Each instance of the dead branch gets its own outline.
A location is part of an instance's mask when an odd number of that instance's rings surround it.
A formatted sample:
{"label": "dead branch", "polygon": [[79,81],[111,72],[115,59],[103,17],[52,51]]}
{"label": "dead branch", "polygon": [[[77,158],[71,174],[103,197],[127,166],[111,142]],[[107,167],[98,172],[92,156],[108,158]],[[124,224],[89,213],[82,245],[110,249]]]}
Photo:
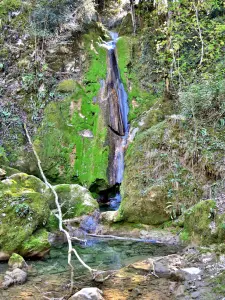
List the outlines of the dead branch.
{"label": "dead branch", "polygon": [[[112,239],[124,241],[130,241],[139,242],[143,242],[143,239],[139,238],[122,237],[118,236],[110,235],[103,235],[91,234],[87,234],[87,236],[95,237],[100,238]],[[147,239],[144,241],[148,241],[154,243],[161,243],[161,242],[153,240],[149,240]]]}
{"label": "dead branch", "polygon": [[[42,168],[40,159],[35,149],[25,123],[24,124],[24,129],[28,140],[30,145],[31,145],[32,149],[37,161],[38,167],[44,182],[47,187],[51,190],[53,194],[55,199],[55,203],[57,207],[58,213],[57,218],[58,216],[59,224],[59,230],[64,233],[67,239],[68,247],[68,265],[70,266],[71,272],[71,284],[70,291],[72,292],[73,288],[74,280],[73,282],[74,272],[74,268],[71,262],[71,257],[73,252],[77,258],[82,265],[87,269],[88,269],[94,279],[94,273],[98,271],[96,270],[95,270],[88,266],[81,258],[77,252],[75,248],[73,248],[72,244],[72,240],[68,231],[63,228],[62,212],[61,209],[59,202],[58,195],[51,184],[48,181],[44,173]],[[77,240],[79,240],[78,237]]]}

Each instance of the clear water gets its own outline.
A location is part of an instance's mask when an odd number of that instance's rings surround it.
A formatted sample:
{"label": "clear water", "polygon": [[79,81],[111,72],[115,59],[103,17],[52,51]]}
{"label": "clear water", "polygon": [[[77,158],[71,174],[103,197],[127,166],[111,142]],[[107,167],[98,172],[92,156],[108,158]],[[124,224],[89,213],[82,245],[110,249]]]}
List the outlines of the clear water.
{"label": "clear water", "polygon": [[[124,241],[91,239],[84,245],[77,245],[76,248],[79,254],[85,262],[94,269],[105,270],[115,270],[140,260],[143,260],[149,257],[151,257],[171,254],[178,252],[178,247],[173,245],[168,245],[145,242]],[[33,271],[35,276],[65,273],[70,271],[67,264],[67,246],[63,246],[52,249],[49,255],[49,257],[44,260],[34,261],[28,261],[28,264],[33,266]],[[75,267],[75,276],[83,275],[87,272],[74,257],[73,259],[73,263]]]}

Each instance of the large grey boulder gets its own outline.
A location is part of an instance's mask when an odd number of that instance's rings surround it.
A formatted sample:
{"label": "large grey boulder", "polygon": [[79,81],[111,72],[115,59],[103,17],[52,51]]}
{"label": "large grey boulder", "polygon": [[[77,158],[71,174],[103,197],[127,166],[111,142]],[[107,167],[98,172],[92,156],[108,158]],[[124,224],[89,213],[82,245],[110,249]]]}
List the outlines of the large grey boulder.
{"label": "large grey boulder", "polygon": [[93,288],[94,287],[90,288],[84,288],[75,294],[71,297],[70,296],[69,300],[104,300],[103,295],[102,297],[103,293],[100,289],[96,288]]}
{"label": "large grey boulder", "polygon": [[27,278],[27,273],[24,271],[18,268],[17,268],[12,271],[7,271],[4,277],[4,280],[2,284],[3,288],[5,289],[14,284],[22,284],[26,282]]}

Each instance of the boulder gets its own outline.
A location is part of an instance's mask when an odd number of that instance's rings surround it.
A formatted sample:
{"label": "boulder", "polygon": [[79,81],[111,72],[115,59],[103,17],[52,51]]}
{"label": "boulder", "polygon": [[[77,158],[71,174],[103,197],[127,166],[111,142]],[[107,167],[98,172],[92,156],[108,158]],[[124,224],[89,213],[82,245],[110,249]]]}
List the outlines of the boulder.
{"label": "boulder", "polygon": [[[87,215],[92,213],[99,208],[97,201],[92,197],[89,191],[85,188],[77,184],[59,184],[61,185],[56,185],[54,188],[57,193],[59,197],[59,201],[62,206],[62,211],[64,215],[64,218],[71,218],[78,217],[82,215]],[[54,202],[51,203],[51,208],[55,210],[56,207]]]}
{"label": "boulder", "polygon": [[[182,212],[183,207],[188,208],[198,202],[202,198],[203,188],[202,190],[203,183],[190,169],[183,158],[184,151],[181,145],[188,144],[189,137],[185,136],[183,124],[185,121],[182,117],[174,116],[161,122],[157,119],[156,123],[153,122],[154,116],[150,113],[145,119],[142,127],[142,131],[137,132],[136,137],[129,146],[125,157],[126,167],[124,171],[124,179],[121,185],[121,191],[122,199],[118,214],[118,221],[126,221],[134,223],[139,223],[151,225],[158,225],[175,218]],[[156,116],[161,115],[158,111]]]}
{"label": "boulder", "polygon": [[101,222],[107,224],[111,224],[115,222],[116,221],[118,212],[116,211],[109,211],[105,212],[102,212],[100,218]]}
{"label": "boulder", "polygon": [[12,271],[7,271],[4,277],[4,280],[2,284],[3,288],[5,288],[5,289],[14,284],[22,284],[26,282],[27,278],[27,273],[24,271],[18,268],[17,268]]}
{"label": "boulder", "polygon": [[100,289],[96,288],[84,288],[78,292],[68,299],[71,300],[104,300],[103,295],[102,297],[103,293]]}
{"label": "boulder", "polygon": [[22,173],[17,173],[0,182],[0,248],[1,258],[9,258],[10,255],[15,252],[19,254],[26,255],[26,252],[22,251],[22,247],[37,229],[45,225],[50,215],[49,202],[52,196],[49,190],[41,180],[33,176]]}
{"label": "boulder", "polygon": [[23,258],[23,257],[16,253],[13,253],[10,257],[8,263],[9,268],[14,269],[12,270],[19,268],[19,269],[23,269],[27,267],[27,265],[24,259]]}

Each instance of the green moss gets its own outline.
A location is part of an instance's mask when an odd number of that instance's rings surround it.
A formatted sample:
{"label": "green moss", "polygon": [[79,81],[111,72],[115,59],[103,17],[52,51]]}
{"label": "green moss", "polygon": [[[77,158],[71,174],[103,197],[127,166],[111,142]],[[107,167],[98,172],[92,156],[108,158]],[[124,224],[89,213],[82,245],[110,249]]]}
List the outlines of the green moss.
{"label": "green moss", "polygon": [[140,81],[137,75],[137,71],[133,68],[133,64],[138,52],[137,44],[139,43],[138,38],[125,36],[121,37],[117,43],[118,63],[121,75],[121,78],[125,86],[125,88],[128,93],[129,107],[130,107],[129,114],[129,121],[131,121],[137,117],[142,113],[148,110],[158,100],[158,96],[153,93],[149,91],[147,92],[144,88],[140,86]]}
{"label": "green moss", "polygon": [[[49,195],[47,191],[45,194],[45,186],[37,177],[35,183],[32,175],[29,181],[29,176],[25,174],[15,174],[4,183],[0,183],[0,220],[1,224],[0,229],[0,244],[1,250],[11,253],[18,250],[20,247],[22,242],[28,238],[40,226],[45,225],[49,216],[50,211],[48,207]],[[26,211],[19,209],[22,207],[27,207]]]}
{"label": "green moss", "polygon": [[41,230],[36,231],[33,235],[22,243],[20,247],[20,253],[25,256],[28,256],[44,252],[49,249],[51,245],[50,244],[48,240],[48,232],[44,229],[39,229]]}
{"label": "green moss", "polygon": [[60,92],[66,92],[66,93],[70,92],[74,92],[76,90],[77,86],[77,82],[75,80],[71,79],[66,79],[68,80],[64,80],[59,83],[57,89]]}
{"label": "green moss", "polygon": [[216,235],[212,233],[212,231],[210,227],[210,223],[214,220],[214,216],[216,207],[216,202],[212,200],[206,200],[198,203],[185,212],[184,217],[184,229],[189,235],[191,240],[197,242],[195,243],[207,244],[216,241]]}
{"label": "green moss", "polygon": [[13,253],[10,257],[9,262],[8,260],[8,265],[11,267],[15,265],[15,263],[18,267],[22,268],[25,263],[24,259],[23,258],[23,257],[16,253]]}
{"label": "green moss", "polygon": [[[105,143],[107,131],[98,104],[93,102],[94,97],[98,95],[100,87],[100,79],[106,78],[106,51],[100,47],[94,42],[95,52],[89,48],[92,42],[97,40],[98,36],[94,31],[83,37],[84,46],[88,51],[89,68],[84,77],[82,85],[77,86],[77,89],[72,93],[62,102],[49,104],[45,110],[43,122],[38,134],[35,139],[35,146],[39,153],[46,175],[53,181],[57,183],[65,182],[72,183],[81,183],[86,186],[90,186],[96,179],[101,179],[107,182],[107,176],[106,172],[108,164],[108,148]],[[90,132],[94,137],[86,137],[82,135],[85,130]],[[61,83],[63,86],[68,84],[68,80]]]}
{"label": "green moss", "polygon": [[181,241],[185,242],[189,242],[190,240],[190,235],[187,231],[183,230],[180,234],[179,236],[180,236]]}
{"label": "green moss", "polygon": [[58,230],[59,230],[59,222],[57,217],[51,212],[51,213],[45,227],[49,232],[54,232]]}
{"label": "green moss", "polygon": [[225,291],[225,271],[224,271],[209,281],[212,283],[213,283],[214,287],[213,288],[213,292],[217,293],[215,294],[220,294],[224,295]]}

